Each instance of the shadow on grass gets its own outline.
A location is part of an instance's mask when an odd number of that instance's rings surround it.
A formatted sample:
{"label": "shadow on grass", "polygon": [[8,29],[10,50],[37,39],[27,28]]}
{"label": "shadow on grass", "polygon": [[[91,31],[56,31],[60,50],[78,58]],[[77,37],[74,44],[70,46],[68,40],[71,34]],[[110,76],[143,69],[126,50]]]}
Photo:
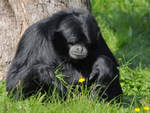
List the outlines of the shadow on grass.
{"label": "shadow on grass", "polygon": [[131,95],[129,96],[123,96],[122,103],[121,101],[121,106],[125,107],[126,108],[132,107],[136,107],[139,106],[137,107],[142,106],[141,102],[142,98],[144,98],[144,96],[137,96]]}

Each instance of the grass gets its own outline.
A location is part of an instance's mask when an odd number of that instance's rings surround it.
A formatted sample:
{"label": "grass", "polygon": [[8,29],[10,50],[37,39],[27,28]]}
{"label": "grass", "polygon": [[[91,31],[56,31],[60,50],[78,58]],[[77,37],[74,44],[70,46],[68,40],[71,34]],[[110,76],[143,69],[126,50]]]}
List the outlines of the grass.
{"label": "grass", "polygon": [[97,102],[96,100],[90,100],[86,93],[82,95],[75,95],[74,98],[69,98],[63,102],[58,99],[52,99],[52,102],[46,101],[48,102],[42,102],[45,96],[39,94],[37,97],[33,96],[27,99],[20,101],[10,99],[6,96],[5,85],[5,81],[0,81],[0,112],[3,113],[135,113],[134,108],[140,108],[140,113],[146,113],[150,112],[150,111],[144,111],[144,106],[150,106],[150,20],[150,0],[91,0],[92,6],[92,12],[96,18],[98,22],[101,29],[102,34],[104,37],[107,43],[115,55],[118,60],[119,60],[120,68],[119,67],[121,77],[120,79],[124,94],[122,102],[119,104],[113,104],[101,102]]}

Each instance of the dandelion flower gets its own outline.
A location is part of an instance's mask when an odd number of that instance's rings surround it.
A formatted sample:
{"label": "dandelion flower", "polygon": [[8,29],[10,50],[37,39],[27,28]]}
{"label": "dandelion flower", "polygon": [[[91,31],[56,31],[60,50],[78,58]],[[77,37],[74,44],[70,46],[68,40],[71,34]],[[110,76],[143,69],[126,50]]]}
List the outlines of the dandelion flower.
{"label": "dandelion flower", "polygon": [[81,76],[79,80],[80,83],[84,82],[85,80],[86,79]]}
{"label": "dandelion flower", "polygon": [[19,86],[20,86],[21,82],[20,79],[16,85],[17,90]]}
{"label": "dandelion flower", "polygon": [[145,111],[148,111],[149,109],[148,105],[147,107],[146,105],[144,108]]}
{"label": "dandelion flower", "polygon": [[122,59],[123,58],[118,58],[119,63]]}
{"label": "dandelion flower", "polygon": [[140,108],[135,108],[135,110],[134,108],[135,112],[140,112]]}

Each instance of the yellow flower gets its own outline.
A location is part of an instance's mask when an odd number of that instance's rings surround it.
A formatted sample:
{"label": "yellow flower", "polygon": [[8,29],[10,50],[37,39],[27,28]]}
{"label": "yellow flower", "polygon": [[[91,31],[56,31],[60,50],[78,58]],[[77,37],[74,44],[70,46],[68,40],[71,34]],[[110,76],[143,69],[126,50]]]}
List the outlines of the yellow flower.
{"label": "yellow flower", "polygon": [[84,82],[85,80],[86,79],[81,76],[79,80],[80,83]]}
{"label": "yellow flower", "polygon": [[148,111],[149,109],[148,105],[147,107],[146,105],[144,108],[145,111]]}
{"label": "yellow flower", "polygon": [[135,108],[135,110],[134,108],[135,112],[140,112],[140,108]]}
{"label": "yellow flower", "polygon": [[20,79],[16,85],[17,90],[19,86],[20,86],[21,82]]}
{"label": "yellow flower", "polygon": [[118,58],[119,63],[122,59],[123,58]]}

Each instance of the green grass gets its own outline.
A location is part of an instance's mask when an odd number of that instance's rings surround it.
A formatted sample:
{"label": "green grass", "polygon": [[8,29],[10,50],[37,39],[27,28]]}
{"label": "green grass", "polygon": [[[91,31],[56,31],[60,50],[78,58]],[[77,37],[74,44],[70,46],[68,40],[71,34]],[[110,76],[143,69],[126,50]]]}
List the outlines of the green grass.
{"label": "green grass", "polygon": [[27,99],[20,101],[10,99],[6,96],[5,85],[5,81],[0,82],[0,113],[135,113],[134,108],[138,107],[141,109],[140,113],[146,113],[150,112],[150,111],[144,111],[143,108],[145,106],[150,106],[150,1],[148,0],[91,0],[92,4],[92,12],[96,18],[98,22],[101,29],[102,34],[104,37],[107,43],[117,58],[122,59],[119,61],[120,67],[119,69],[121,77],[120,79],[124,94],[122,102],[119,104],[113,104],[101,102],[97,102],[96,100],[90,100],[88,95],[84,94],[82,95],[75,95],[74,98],[68,98],[66,101],[62,102],[58,99],[51,99],[54,101],[50,102],[51,101],[42,102],[45,95],[38,95],[37,98],[33,96]]}

